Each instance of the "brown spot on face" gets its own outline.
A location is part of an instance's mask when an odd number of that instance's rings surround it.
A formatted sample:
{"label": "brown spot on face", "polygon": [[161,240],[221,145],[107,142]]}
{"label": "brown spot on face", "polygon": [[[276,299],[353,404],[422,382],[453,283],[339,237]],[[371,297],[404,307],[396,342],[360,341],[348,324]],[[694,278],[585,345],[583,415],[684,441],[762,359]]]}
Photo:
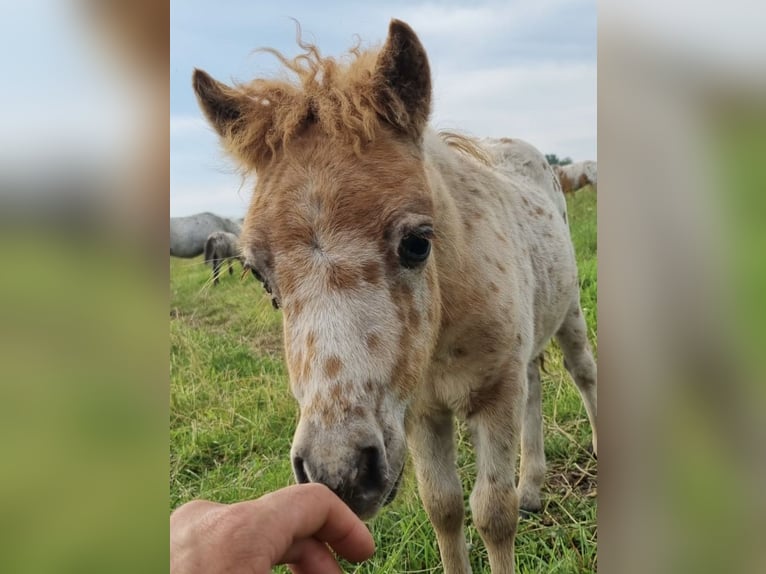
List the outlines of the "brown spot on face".
{"label": "brown spot on face", "polygon": [[496,261],[495,264],[495,265],[500,272],[504,273],[506,272],[506,268],[500,261]]}
{"label": "brown spot on face", "polygon": [[351,289],[357,287],[361,281],[363,275],[360,270],[350,265],[339,263],[333,263],[328,270],[327,280],[328,285],[331,289],[344,290]]}
{"label": "brown spot on face", "polygon": [[461,347],[453,347],[451,350],[451,354],[456,358],[461,358],[467,355],[467,352],[465,348]]}
{"label": "brown spot on face", "polygon": [[366,412],[365,408],[360,405],[357,405],[352,408],[350,412],[352,418],[357,419],[363,418],[366,414]]}
{"label": "brown spot on face", "polygon": [[289,296],[289,294],[294,292],[299,282],[299,279],[296,270],[288,266],[289,267],[281,268],[277,274],[277,279],[280,291],[283,296]]}
{"label": "brown spot on face", "polygon": [[289,306],[285,308],[285,312],[291,316],[295,317],[301,314],[303,310],[304,306],[303,301],[299,299],[295,299],[295,300],[291,302]]}
{"label": "brown spot on face", "polygon": [[413,329],[415,329],[419,327],[421,319],[418,311],[413,304],[409,309],[408,316],[408,326]]}
{"label": "brown spot on face", "polygon": [[544,210],[539,206],[535,208],[534,212],[536,216],[540,216],[544,214]]}
{"label": "brown spot on face", "polygon": [[381,267],[379,263],[373,261],[364,264],[362,268],[362,277],[364,281],[370,284],[377,284],[381,279],[382,275],[382,271]]}
{"label": "brown spot on face", "polygon": [[377,334],[373,333],[367,333],[365,341],[367,349],[371,352],[375,352],[379,348],[380,344],[380,338]]}
{"label": "brown spot on face", "polygon": [[494,282],[490,282],[489,287],[490,291],[494,292],[492,293],[497,293],[499,292],[499,288]]}
{"label": "brown spot on face", "polygon": [[312,365],[316,358],[316,335],[314,331],[310,331],[307,336],[306,345],[306,354],[301,369],[301,375],[304,380],[308,378],[310,374]]}
{"label": "brown spot on face", "polygon": [[349,398],[349,394],[348,390],[343,383],[337,382],[328,385],[325,393],[309,404],[306,407],[301,414],[302,417],[318,417],[326,427],[348,419],[352,411],[352,404]]}
{"label": "brown spot on face", "polygon": [[344,398],[343,385],[337,382],[330,385],[329,390],[329,397],[331,403],[340,403]]}
{"label": "brown spot on face", "polygon": [[325,360],[324,367],[324,375],[329,379],[334,379],[338,375],[342,368],[343,364],[339,357],[333,355]]}
{"label": "brown spot on face", "polygon": [[506,143],[509,144],[513,143],[514,140],[511,138],[503,137],[498,140],[502,143]]}
{"label": "brown spot on face", "polygon": [[305,382],[310,378],[312,367],[313,355],[311,359],[307,358],[302,361],[300,369],[300,380]]}
{"label": "brown spot on face", "polygon": [[517,344],[519,344],[519,346],[522,342],[522,335],[519,333],[517,333],[516,338]]}
{"label": "brown spot on face", "polygon": [[522,196],[522,201],[525,206],[527,206],[529,205],[529,201],[525,198],[527,197]]}

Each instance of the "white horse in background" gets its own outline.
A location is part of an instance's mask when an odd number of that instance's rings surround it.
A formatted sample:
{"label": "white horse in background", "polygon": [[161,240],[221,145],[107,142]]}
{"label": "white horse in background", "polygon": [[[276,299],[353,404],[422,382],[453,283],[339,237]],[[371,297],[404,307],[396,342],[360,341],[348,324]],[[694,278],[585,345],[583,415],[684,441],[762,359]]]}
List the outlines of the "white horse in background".
{"label": "white horse in background", "polygon": [[240,222],[208,212],[204,212],[195,215],[170,218],[170,256],[189,258],[195,257],[203,253],[206,240],[210,234],[216,231],[224,231],[239,236],[243,227]]}
{"label": "white horse in background", "polygon": [[572,193],[588,185],[592,186],[594,191],[597,191],[597,162],[588,160],[565,165],[558,165],[554,167],[559,179],[563,193]]}

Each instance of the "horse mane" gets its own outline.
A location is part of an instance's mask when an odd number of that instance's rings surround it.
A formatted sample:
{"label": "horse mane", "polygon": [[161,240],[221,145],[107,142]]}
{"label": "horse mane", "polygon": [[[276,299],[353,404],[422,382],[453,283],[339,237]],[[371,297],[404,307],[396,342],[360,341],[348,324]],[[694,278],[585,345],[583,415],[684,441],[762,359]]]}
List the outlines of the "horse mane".
{"label": "horse mane", "polygon": [[289,73],[282,79],[258,79],[237,85],[237,90],[256,105],[247,106],[231,134],[233,141],[229,145],[235,150],[249,150],[261,157],[274,155],[278,149],[286,150],[291,140],[312,124],[331,137],[351,144],[358,155],[363,145],[374,140],[384,117],[391,114],[390,106],[399,104],[402,110],[393,110],[403,116],[407,114],[403,104],[389,100],[385,103],[389,109],[383,109],[375,96],[381,85],[374,74],[379,49],[361,50],[359,41],[341,59],[323,57],[316,46],[303,40],[299,24],[296,40],[303,52],[291,59],[274,48],[261,48],[255,51],[274,55]]}
{"label": "horse mane", "polygon": [[444,142],[450,147],[466,155],[475,159],[484,165],[491,166],[493,165],[492,159],[480,142],[476,139],[465,135],[450,131],[440,131],[439,135]]}

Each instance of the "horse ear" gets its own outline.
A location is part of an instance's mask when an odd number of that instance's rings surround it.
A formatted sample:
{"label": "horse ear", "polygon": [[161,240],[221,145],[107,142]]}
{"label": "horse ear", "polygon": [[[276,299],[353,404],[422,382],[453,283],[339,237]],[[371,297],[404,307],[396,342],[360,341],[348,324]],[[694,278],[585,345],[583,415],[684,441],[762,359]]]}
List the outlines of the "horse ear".
{"label": "horse ear", "polygon": [[378,56],[374,76],[377,111],[389,124],[419,140],[428,120],[431,104],[431,84],[430,69],[426,52],[412,28],[402,21],[393,19],[390,24],[387,39]]}
{"label": "horse ear", "polygon": [[238,121],[242,116],[244,102],[241,95],[234,89],[216,80],[202,70],[194,69],[192,84],[200,106],[208,120],[220,136],[225,137],[230,136]]}

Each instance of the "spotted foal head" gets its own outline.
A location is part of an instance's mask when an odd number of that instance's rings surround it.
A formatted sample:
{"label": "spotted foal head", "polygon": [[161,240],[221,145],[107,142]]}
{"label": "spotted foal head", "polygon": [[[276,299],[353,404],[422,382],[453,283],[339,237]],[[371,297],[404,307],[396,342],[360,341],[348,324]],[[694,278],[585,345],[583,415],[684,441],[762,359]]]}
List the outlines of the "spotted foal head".
{"label": "spotted foal head", "polygon": [[283,313],[285,348],[292,392],[300,405],[300,419],[291,450],[296,480],[320,482],[330,487],[361,517],[371,516],[394,495],[405,460],[404,417],[407,404],[427,365],[439,322],[439,294],[432,243],[439,240],[434,225],[434,206],[422,163],[422,135],[430,109],[430,77],[425,50],[407,24],[393,20],[385,46],[378,52],[354,52],[356,58],[345,67],[304,44],[307,54],[291,61],[277,55],[299,78],[297,83],[258,80],[234,88],[218,83],[203,72],[195,72],[194,87],[206,116],[222,137],[223,145],[247,168],[257,170],[258,180],[241,240],[247,264],[264,283]]}

